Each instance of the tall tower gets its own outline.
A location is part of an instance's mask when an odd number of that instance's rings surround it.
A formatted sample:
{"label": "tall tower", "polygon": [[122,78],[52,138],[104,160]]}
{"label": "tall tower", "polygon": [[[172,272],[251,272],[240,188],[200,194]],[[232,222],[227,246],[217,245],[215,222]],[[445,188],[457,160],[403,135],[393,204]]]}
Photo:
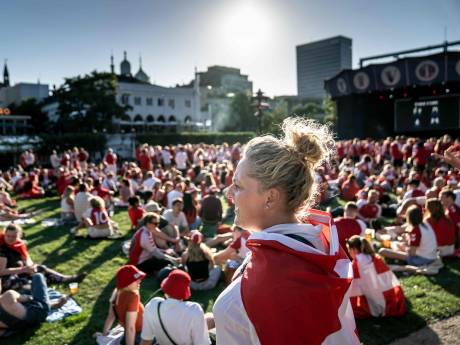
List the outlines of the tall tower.
{"label": "tall tower", "polygon": [[9,87],[10,85],[9,74],[7,64],[7,59],[5,59],[3,75],[3,83],[5,87]]}
{"label": "tall tower", "polygon": [[111,62],[110,67],[112,75],[113,74],[115,74],[114,63],[113,51],[111,54],[111,59],[110,57]]}

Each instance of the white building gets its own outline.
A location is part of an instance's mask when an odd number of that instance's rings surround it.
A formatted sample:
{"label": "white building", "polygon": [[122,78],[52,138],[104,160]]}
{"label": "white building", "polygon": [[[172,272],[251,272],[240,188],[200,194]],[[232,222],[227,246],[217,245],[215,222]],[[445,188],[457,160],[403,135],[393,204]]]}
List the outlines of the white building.
{"label": "white building", "polygon": [[17,106],[24,100],[32,98],[37,100],[37,102],[41,101],[46,98],[49,94],[49,89],[48,85],[44,84],[24,83],[19,83],[13,86],[0,88],[0,107],[4,107],[8,106],[14,102]]}
{"label": "white building", "polygon": [[[129,119],[117,122],[123,125],[128,125],[133,124],[138,125],[143,124],[148,125],[177,126],[181,127],[186,126],[200,126],[204,122],[205,118],[201,113],[199,88],[197,82],[187,87],[164,87],[150,83],[150,78],[142,69],[142,65],[141,60],[138,72],[133,77],[131,73],[131,65],[128,60],[125,51],[124,58],[120,65],[120,73],[117,77],[118,81],[116,100],[122,105],[129,105],[132,109],[127,112]],[[112,57],[111,71],[115,72]]]}

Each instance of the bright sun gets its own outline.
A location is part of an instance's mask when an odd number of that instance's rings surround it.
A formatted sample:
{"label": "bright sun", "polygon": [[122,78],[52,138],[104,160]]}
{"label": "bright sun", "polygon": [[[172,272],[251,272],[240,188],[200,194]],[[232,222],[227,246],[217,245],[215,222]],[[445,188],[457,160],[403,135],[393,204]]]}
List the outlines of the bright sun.
{"label": "bright sun", "polygon": [[270,25],[271,19],[264,7],[259,4],[258,5],[253,1],[236,2],[236,6],[229,7],[223,17],[219,25],[219,37],[233,47],[243,51],[247,54],[251,54],[254,50],[263,48],[264,43],[269,39],[271,34]]}

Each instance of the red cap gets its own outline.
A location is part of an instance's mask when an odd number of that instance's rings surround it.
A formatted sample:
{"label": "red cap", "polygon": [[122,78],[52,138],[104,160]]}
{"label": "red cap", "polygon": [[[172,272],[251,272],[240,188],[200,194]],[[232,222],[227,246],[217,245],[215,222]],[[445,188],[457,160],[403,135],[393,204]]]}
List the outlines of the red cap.
{"label": "red cap", "polygon": [[200,244],[202,242],[203,238],[203,236],[201,232],[197,230],[192,230],[190,233],[190,238],[192,242],[196,244]]}
{"label": "red cap", "polygon": [[123,265],[118,271],[116,277],[116,285],[118,289],[122,289],[122,288],[126,287],[134,282],[145,278],[146,274],[133,265]]}
{"label": "red cap", "polygon": [[167,278],[162,281],[161,286],[162,291],[170,297],[180,300],[187,300],[191,295],[190,286],[191,278],[187,272],[177,269],[175,269],[169,274]]}

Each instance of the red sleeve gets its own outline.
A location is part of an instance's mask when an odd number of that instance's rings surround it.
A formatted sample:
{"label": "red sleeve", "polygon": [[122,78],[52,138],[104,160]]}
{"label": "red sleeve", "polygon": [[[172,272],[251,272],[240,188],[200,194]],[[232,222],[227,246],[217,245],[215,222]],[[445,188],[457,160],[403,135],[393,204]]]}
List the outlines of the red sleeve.
{"label": "red sleeve", "polygon": [[126,308],[126,312],[137,312],[140,301],[139,295],[138,295],[134,293],[127,293],[126,295],[125,293],[126,299],[125,303]]}
{"label": "red sleeve", "polygon": [[418,227],[414,227],[410,233],[410,246],[412,246],[416,247],[420,246],[421,238],[421,233],[419,227],[417,226]]}
{"label": "red sleeve", "polygon": [[129,215],[130,221],[132,226],[137,226],[137,222],[136,211],[134,208],[129,208],[128,213],[128,217]]}
{"label": "red sleeve", "polygon": [[230,244],[230,247],[236,250],[239,250],[241,247],[241,237],[237,239]]}

